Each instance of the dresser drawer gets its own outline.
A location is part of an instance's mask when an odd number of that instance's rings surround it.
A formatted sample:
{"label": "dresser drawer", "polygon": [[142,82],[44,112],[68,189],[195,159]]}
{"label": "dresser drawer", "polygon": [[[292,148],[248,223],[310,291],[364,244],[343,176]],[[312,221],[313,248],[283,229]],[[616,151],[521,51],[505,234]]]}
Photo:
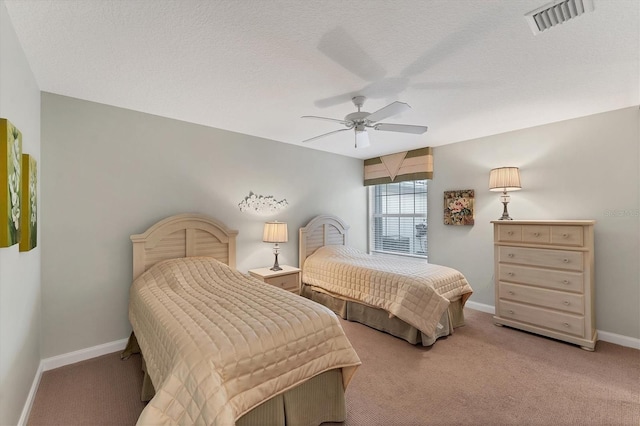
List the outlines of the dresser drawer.
{"label": "dresser drawer", "polygon": [[580,246],[584,246],[583,232],[583,228],[580,226],[552,226],[551,229],[551,243],[555,245]]}
{"label": "dresser drawer", "polygon": [[298,289],[298,273],[293,273],[295,274],[291,274],[274,277],[266,278],[263,281],[269,284],[289,291],[293,291]]}
{"label": "dresser drawer", "polygon": [[522,243],[528,243],[549,244],[551,240],[550,231],[549,226],[535,225],[522,225]]}
{"label": "dresser drawer", "polygon": [[499,263],[511,263],[535,266],[548,267],[579,271],[583,270],[583,253],[581,252],[517,247],[500,246],[498,252]]}
{"label": "dresser drawer", "polygon": [[522,239],[522,225],[498,225],[498,240],[502,242],[520,242]]}
{"label": "dresser drawer", "polygon": [[536,268],[503,263],[498,263],[498,280],[531,285],[572,292],[577,293],[584,293],[584,276],[583,272],[575,272]]}
{"label": "dresser drawer", "polygon": [[499,285],[499,298],[519,302],[530,304],[577,314],[584,315],[584,297],[580,294],[570,293],[540,288],[500,282]]}
{"label": "dresser drawer", "polygon": [[498,308],[498,315],[502,317],[564,333],[582,337],[584,336],[585,325],[583,316],[560,312],[555,311],[548,309],[524,305],[519,303],[500,300]]}

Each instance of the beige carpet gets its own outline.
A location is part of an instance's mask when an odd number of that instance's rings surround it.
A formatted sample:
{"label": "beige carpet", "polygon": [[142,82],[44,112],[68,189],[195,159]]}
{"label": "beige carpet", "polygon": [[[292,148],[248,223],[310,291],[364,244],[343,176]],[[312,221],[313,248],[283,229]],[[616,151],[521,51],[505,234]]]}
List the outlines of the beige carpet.
{"label": "beige carpet", "polygon": [[[466,309],[467,325],[456,330],[455,334],[439,341],[431,348],[417,347],[357,323],[343,322],[344,329],[363,362],[347,391],[348,426],[391,425],[633,425],[640,425],[640,351],[599,341],[595,352],[587,352],[575,346],[504,327],[494,327],[489,314]],[[122,362],[117,353],[44,372],[28,425],[133,425],[143,407],[138,398],[141,384],[140,359],[136,356]]]}

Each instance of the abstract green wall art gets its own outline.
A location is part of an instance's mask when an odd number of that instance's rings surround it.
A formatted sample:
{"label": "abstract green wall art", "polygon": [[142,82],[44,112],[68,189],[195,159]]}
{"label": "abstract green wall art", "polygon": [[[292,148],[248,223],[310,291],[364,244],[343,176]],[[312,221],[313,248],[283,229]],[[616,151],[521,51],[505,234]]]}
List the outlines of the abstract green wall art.
{"label": "abstract green wall art", "polygon": [[0,117],[0,247],[8,247],[20,242],[21,180],[22,135],[19,130],[6,119]]}
{"label": "abstract green wall art", "polygon": [[22,187],[20,236],[19,251],[23,252],[31,250],[37,246],[37,162],[30,154],[22,154]]}

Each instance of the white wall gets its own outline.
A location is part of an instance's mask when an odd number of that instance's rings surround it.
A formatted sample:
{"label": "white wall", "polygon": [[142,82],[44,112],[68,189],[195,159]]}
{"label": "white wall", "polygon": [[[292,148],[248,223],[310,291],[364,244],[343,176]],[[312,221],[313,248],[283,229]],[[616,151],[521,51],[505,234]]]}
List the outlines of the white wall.
{"label": "white wall", "polygon": [[[130,235],[142,232],[161,218],[180,213],[192,212],[207,214],[238,230],[237,268],[242,271],[273,264],[272,246],[261,242],[264,221],[275,219],[288,222],[289,242],[281,245],[280,264],[297,265],[298,229],[318,213],[338,214],[351,225],[351,235],[356,245],[365,250],[366,234],[366,191],[362,184],[363,161],[295,146],[47,93],[42,93],[42,155],[46,161],[42,168],[43,302],[43,358],[126,338],[130,331],[127,314],[128,294],[132,272]],[[273,216],[262,217],[240,212],[238,205],[250,192],[288,200],[289,208]]]}
{"label": "white wall", "polygon": [[[29,252],[20,253],[17,244],[8,248],[0,248],[0,424],[8,425],[17,423],[35,376],[40,360],[40,264],[41,248],[37,247]],[[40,92],[15,33],[4,3],[0,1],[0,117],[9,119],[23,134],[23,151],[32,155],[37,161],[40,168]]]}
{"label": "white wall", "polygon": [[[474,290],[472,301],[494,306],[492,220],[498,219],[503,212],[498,193],[488,192],[488,177],[490,168],[504,166],[520,166],[523,190],[511,193],[509,212],[514,219],[595,219],[595,255],[596,317],[598,330],[640,339],[640,288],[639,261],[640,255],[639,180],[640,110],[634,107],[434,148],[434,179],[429,184],[429,262],[451,266],[461,270],[468,278]],[[475,226],[446,226],[442,224],[443,190],[475,189]]]}

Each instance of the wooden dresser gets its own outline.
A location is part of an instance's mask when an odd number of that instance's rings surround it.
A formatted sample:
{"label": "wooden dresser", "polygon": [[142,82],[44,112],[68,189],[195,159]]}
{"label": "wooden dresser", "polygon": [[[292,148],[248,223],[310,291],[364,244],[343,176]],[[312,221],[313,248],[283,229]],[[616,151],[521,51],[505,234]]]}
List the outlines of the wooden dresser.
{"label": "wooden dresser", "polygon": [[586,350],[593,351],[597,340],[594,305],[594,220],[528,221],[509,221],[494,221],[495,273],[495,323],[520,329],[579,345]]}

